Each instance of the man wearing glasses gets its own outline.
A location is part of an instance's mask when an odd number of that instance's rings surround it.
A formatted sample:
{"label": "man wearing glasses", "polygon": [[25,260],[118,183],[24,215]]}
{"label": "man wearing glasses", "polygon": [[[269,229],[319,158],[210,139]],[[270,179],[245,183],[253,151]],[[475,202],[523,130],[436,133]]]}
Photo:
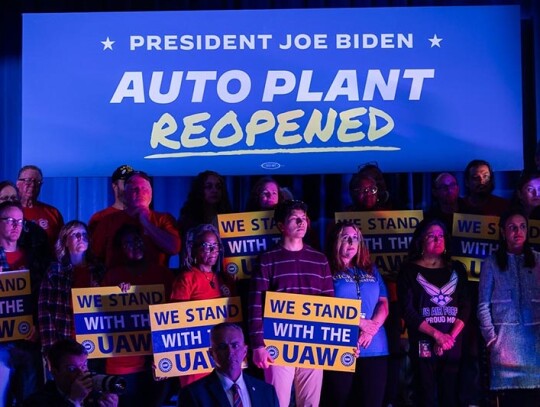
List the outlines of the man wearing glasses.
{"label": "man wearing glasses", "polygon": [[[12,401],[20,402],[38,387],[43,382],[42,371],[42,364],[39,340],[36,329],[31,329],[25,340],[8,341],[0,343],[0,405],[4,405],[9,394]],[[35,322],[37,321],[37,293],[46,264],[31,250],[26,249],[19,244],[19,239],[24,226],[23,209],[19,202],[7,201],[0,203],[0,272],[20,270],[30,270],[30,277],[32,289],[32,295],[29,304],[32,309],[25,309],[25,312],[34,314]]]}
{"label": "man wearing glasses", "polygon": [[45,230],[48,236],[51,253],[54,252],[54,246],[60,230],[64,223],[63,218],[57,208],[37,200],[39,195],[43,181],[43,177],[41,169],[33,165],[27,165],[22,167],[19,171],[16,184],[19,191],[21,204],[23,208],[24,218],[35,223]]}

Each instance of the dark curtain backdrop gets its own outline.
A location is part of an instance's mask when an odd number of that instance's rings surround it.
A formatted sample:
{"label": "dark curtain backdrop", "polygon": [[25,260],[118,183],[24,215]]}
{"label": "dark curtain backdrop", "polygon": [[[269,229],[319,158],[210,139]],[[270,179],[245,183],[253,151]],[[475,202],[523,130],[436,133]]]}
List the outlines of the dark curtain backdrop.
{"label": "dark curtain backdrop", "polygon": [[[465,5],[499,5],[516,4],[521,6],[524,112],[524,167],[534,166],[534,152],[538,135],[537,128],[540,118],[540,9],[537,0],[509,1],[454,1],[390,0],[386,1],[350,0],[261,0],[257,1],[237,0],[78,0],[3,0],[0,5],[0,178],[14,180],[21,165],[31,163],[21,163],[21,38],[23,13],[65,12],[234,9],[312,8],[351,7],[391,7]],[[102,177],[66,178],[49,178],[44,167],[45,176],[41,199],[59,208],[66,221],[73,219],[88,220],[92,213],[109,205],[113,201],[109,178]],[[296,197],[305,200],[310,206],[310,214],[319,230],[324,230],[326,224],[333,216],[333,212],[340,209],[349,202],[348,191],[349,174],[323,174],[302,176],[292,174],[278,177],[281,184],[288,187]],[[433,173],[402,173],[398,174],[385,174],[396,208],[417,209],[427,207],[431,202],[430,185]],[[175,176],[171,177],[155,177],[154,182],[154,209],[161,211],[168,211],[176,217],[186,197],[191,181],[190,177]],[[228,177],[227,184],[233,205],[238,211],[243,209],[251,186],[257,177]],[[497,194],[510,197],[519,172],[496,173]],[[463,191],[462,174],[458,172],[457,176]],[[61,157],[61,152],[51,151],[43,154],[57,154]],[[364,164],[359,160],[358,165]]]}

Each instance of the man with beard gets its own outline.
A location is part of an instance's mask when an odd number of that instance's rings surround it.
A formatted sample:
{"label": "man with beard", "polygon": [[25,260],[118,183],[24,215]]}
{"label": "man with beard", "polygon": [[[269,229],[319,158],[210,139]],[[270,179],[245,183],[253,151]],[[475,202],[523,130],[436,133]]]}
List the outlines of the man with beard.
{"label": "man with beard", "polygon": [[211,344],[210,352],[216,366],[211,374],[181,389],[178,399],[178,406],[186,407],[197,406],[240,406],[247,407],[251,406],[278,407],[278,401],[275,390],[272,386],[258,379],[252,377],[242,372],[242,365],[247,353],[247,346],[244,341],[244,336],[241,328],[236,324],[224,322],[213,327],[210,334]]}
{"label": "man with beard", "polygon": [[470,161],[465,170],[465,185],[467,194],[464,198],[464,205],[462,213],[482,215],[500,216],[509,206],[509,201],[501,197],[491,194],[495,188],[494,175],[491,166],[487,161],[477,159]]}
{"label": "man with beard", "polygon": [[121,165],[112,173],[112,182],[111,186],[114,194],[114,203],[110,206],[93,214],[88,223],[88,228],[91,234],[96,228],[98,223],[109,214],[124,210],[125,209],[124,194],[124,189],[125,181],[134,170],[130,165]]}

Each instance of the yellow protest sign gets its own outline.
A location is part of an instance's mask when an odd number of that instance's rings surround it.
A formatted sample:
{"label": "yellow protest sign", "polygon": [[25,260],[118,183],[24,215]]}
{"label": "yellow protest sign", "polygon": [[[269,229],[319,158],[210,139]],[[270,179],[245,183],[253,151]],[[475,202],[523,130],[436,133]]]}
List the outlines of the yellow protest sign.
{"label": "yellow protest sign", "polygon": [[266,251],[275,245],[280,239],[280,233],[274,222],[273,215],[273,211],[260,211],[256,212],[249,212],[218,215],[218,225],[220,236],[224,245],[224,268],[229,274],[237,276],[237,278],[242,279],[250,277],[256,264],[256,259],[259,253]]}
{"label": "yellow protest sign", "polygon": [[355,300],[321,296],[316,296],[271,292],[267,292],[266,297],[263,323],[265,344],[276,365],[344,371],[354,371],[356,359],[354,353],[358,339],[361,301]]}
{"label": "yellow protest sign", "polygon": [[370,252],[373,263],[377,266],[382,275],[396,273],[399,269],[408,251],[408,247],[413,233],[417,226],[423,218],[423,212],[419,210],[405,210],[403,211],[377,211],[355,212],[339,212],[335,213],[335,219],[336,223],[345,221],[349,221],[357,225],[361,230],[362,234]]}
{"label": "yellow protest sign", "polygon": [[144,355],[151,354],[151,342],[148,309],[149,305],[163,303],[165,298],[163,285],[141,285],[139,286],[131,286],[130,290],[124,293],[117,287],[100,287],[72,289],[72,294],[76,339],[86,347],[90,358],[100,358],[127,355]]}
{"label": "yellow protest sign", "polygon": [[242,317],[240,297],[227,297],[218,299],[180,302],[160,305],[152,305],[149,310],[156,377],[170,377],[209,372],[213,369],[214,363],[209,353],[210,343],[210,331],[213,326],[222,322],[242,323]]}
{"label": "yellow protest sign", "polygon": [[28,270],[22,270],[20,271],[10,271],[0,273],[0,342],[10,341],[20,339],[24,339],[28,335],[33,324],[30,276]]}
{"label": "yellow protest sign", "polygon": [[495,216],[486,216],[455,213],[453,219],[452,244],[452,258],[464,263],[471,281],[478,281],[483,259],[495,252],[498,248],[499,230],[498,225],[499,221],[499,217]]}

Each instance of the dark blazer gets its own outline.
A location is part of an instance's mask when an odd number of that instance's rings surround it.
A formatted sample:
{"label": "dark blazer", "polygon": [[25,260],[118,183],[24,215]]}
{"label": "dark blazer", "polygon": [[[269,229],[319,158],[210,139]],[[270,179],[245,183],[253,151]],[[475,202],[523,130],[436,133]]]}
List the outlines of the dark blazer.
{"label": "dark blazer", "polygon": [[[217,374],[214,370],[211,374],[181,389],[178,398],[178,407],[230,407],[230,403]],[[273,386],[253,377],[243,372],[244,379],[249,393],[252,407],[280,407],[275,390]]]}
{"label": "dark blazer", "polygon": [[48,381],[45,385],[41,390],[36,392],[31,395],[24,401],[23,406],[26,407],[74,407],[73,403],[67,400],[67,398],[61,394],[58,390],[54,381]]}

